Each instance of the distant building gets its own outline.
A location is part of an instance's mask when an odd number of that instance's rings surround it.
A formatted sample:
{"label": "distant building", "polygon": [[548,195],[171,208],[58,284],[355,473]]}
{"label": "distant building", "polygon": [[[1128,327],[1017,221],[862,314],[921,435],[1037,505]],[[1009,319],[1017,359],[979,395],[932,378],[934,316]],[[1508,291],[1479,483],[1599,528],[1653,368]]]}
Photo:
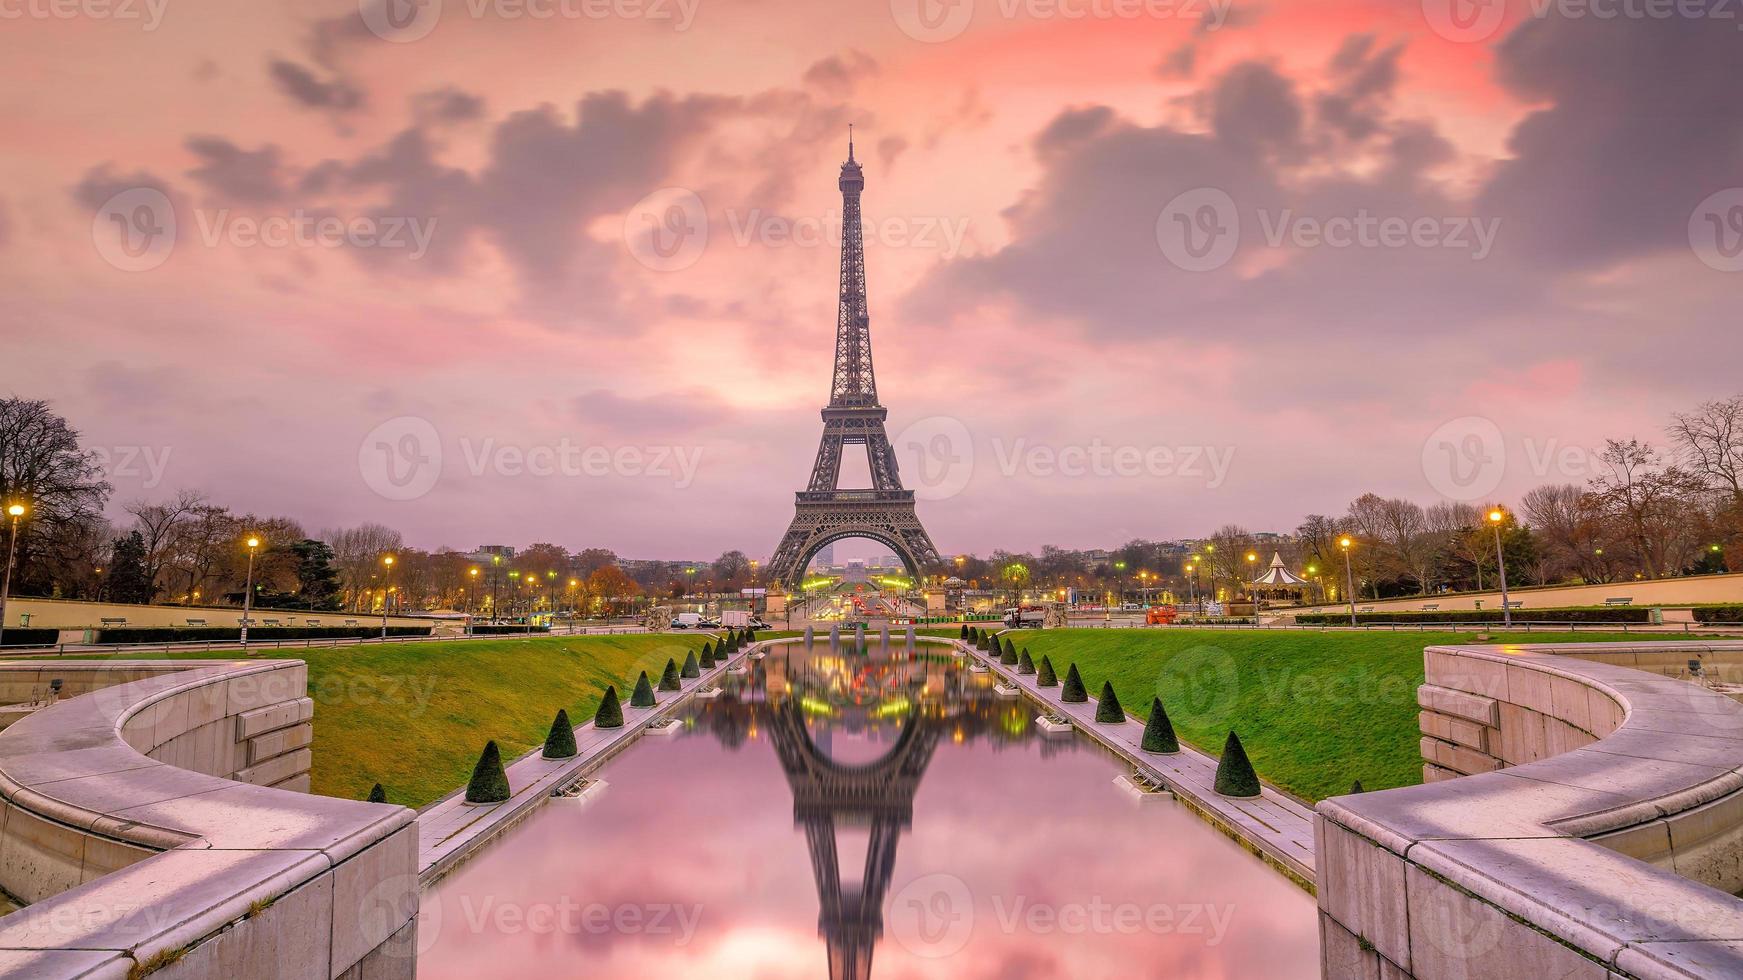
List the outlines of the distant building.
{"label": "distant building", "polygon": [[479,564],[489,564],[499,557],[504,565],[513,561],[517,551],[513,546],[501,545],[483,545],[467,556],[469,560]]}

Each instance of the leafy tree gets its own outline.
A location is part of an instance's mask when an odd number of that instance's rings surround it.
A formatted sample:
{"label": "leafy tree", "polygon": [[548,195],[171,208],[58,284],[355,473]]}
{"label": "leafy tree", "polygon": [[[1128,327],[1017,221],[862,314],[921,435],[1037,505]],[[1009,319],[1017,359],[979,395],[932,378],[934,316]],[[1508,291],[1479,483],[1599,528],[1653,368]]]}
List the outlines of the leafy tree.
{"label": "leafy tree", "polygon": [[466,789],[465,798],[467,803],[483,804],[504,802],[510,798],[511,792],[497,744],[493,739],[486,744]]}
{"label": "leafy tree", "polygon": [[544,744],[542,756],[547,759],[560,759],[571,758],[578,754],[578,750],[572,726],[565,709],[559,709],[554,719]]}
{"label": "leafy tree", "polygon": [[1071,662],[1061,692],[1061,701],[1069,703],[1082,703],[1087,702],[1087,692],[1075,662]]}
{"label": "leafy tree", "polygon": [[624,720],[618,695],[614,685],[608,685],[594,718],[594,727],[600,729],[618,728],[623,726]]}
{"label": "leafy tree", "polygon": [[115,541],[110,561],[108,596],[112,601],[124,603],[149,603],[155,592],[146,564],[146,548],[142,535],[136,530]]}
{"label": "leafy tree", "polygon": [[1226,741],[1224,749],[1216,770],[1214,788],[1217,793],[1232,797],[1258,797],[1261,793],[1260,782],[1236,733],[1231,730]]}
{"label": "leafy tree", "polygon": [[1126,720],[1126,716],[1110,681],[1105,681],[1098,702],[1096,717],[1097,722],[1104,723],[1122,723]]}
{"label": "leafy tree", "polygon": [[1159,697],[1155,697],[1150,710],[1140,748],[1146,752],[1166,754],[1178,753],[1180,748],[1175,732]]}

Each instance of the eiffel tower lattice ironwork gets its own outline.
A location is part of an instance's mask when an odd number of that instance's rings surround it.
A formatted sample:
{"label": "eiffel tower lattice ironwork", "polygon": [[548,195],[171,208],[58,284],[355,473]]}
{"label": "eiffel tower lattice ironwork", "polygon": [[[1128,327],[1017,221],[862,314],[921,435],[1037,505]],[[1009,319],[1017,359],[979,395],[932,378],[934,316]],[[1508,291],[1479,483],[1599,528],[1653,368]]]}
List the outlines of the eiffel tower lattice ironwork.
{"label": "eiffel tower lattice ironwork", "polygon": [[[796,494],[796,514],[769,565],[774,580],[797,586],[815,552],[833,542],[848,537],[865,537],[890,547],[917,581],[926,567],[939,562],[938,551],[917,516],[913,492],[902,487],[896,461],[885,427],[887,411],[879,402],[872,362],[860,201],[865,182],[861,166],[855,160],[850,136],[848,160],[842,164],[839,185],[843,198],[843,242],[835,355],[830,401],[822,412],[824,430],[807,489]],[[865,445],[872,483],[871,489],[839,489],[843,446]]]}

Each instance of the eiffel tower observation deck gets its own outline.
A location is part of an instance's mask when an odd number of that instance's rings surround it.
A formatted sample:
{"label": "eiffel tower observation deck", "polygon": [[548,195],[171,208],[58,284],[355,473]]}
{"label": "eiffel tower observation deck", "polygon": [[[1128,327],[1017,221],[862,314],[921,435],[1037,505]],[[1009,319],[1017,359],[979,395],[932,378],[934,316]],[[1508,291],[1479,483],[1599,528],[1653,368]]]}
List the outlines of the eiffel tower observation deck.
{"label": "eiffel tower observation deck", "polygon": [[[807,488],[796,494],[796,515],[769,564],[775,580],[797,586],[816,551],[838,540],[857,536],[885,544],[899,557],[915,580],[940,559],[936,548],[916,513],[913,492],[903,487],[886,429],[887,409],[879,402],[871,344],[860,201],[865,184],[863,169],[856,160],[850,135],[848,159],[842,164],[838,183],[843,199],[843,240],[835,353],[829,403],[822,410],[824,430]],[[846,490],[839,486],[843,447],[865,446],[872,487]]]}

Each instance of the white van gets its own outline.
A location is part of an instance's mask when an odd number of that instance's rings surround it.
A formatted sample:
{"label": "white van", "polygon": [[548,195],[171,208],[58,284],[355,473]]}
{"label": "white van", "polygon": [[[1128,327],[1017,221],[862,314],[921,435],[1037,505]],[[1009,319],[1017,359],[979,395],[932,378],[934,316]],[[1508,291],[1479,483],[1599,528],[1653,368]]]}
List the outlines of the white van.
{"label": "white van", "polygon": [[699,613],[685,612],[676,615],[670,623],[670,627],[677,630],[697,628],[703,626],[703,618]]}

